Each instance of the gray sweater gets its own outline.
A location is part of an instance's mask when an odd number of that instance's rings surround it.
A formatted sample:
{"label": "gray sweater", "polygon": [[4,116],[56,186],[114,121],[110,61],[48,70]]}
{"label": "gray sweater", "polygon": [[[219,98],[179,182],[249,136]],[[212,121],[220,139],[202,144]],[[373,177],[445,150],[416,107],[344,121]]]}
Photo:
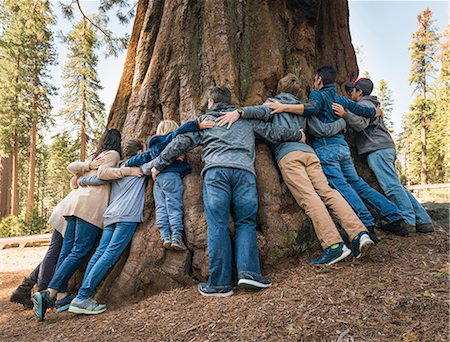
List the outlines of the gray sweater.
{"label": "gray sweater", "polygon": [[[162,151],[159,157],[146,164],[142,165],[141,168],[145,174],[149,174],[152,167],[161,170],[168,166],[179,156],[191,150],[200,144],[203,148],[202,153],[202,160],[205,164],[202,174],[210,168],[217,167],[225,167],[245,170],[255,174],[254,164],[255,158],[255,133],[270,142],[275,143],[283,141],[299,141],[302,135],[298,129],[290,129],[278,126],[258,120],[238,120],[228,130],[226,126],[220,127],[218,126],[197,132],[186,133],[178,136]],[[222,115],[219,112],[231,111],[236,110],[235,106],[218,102],[199,119],[203,120],[207,117],[213,120]]]}
{"label": "gray sweater", "polygon": [[[345,129],[346,125],[345,120],[341,119],[331,123],[324,123],[314,116],[308,118],[303,115],[297,115],[285,112],[271,115],[271,110],[267,106],[261,105],[259,106],[250,106],[241,108],[245,111],[241,118],[248,119],[257,119],[265,121],[271,121],[278,126],[284,127],[297,130],[301,129],[312,134],[317,137],[327,137],[335,135]],[[277,162],[278,163],[287,154],[294,151],[301,151],[309,153],[315,153],[312,147],[300,141],[294,142],[283,142],[271,145]],[[282,93],[275,96],[274,99],[284,104],[299,104],[301,103],[294,95],[286,93]]]}
{"label": "gray sweater", "polygon": [[111,189],[109,203],[104,214],[104,227],[119,222],[143,222],[143,212],[145,196],[145,192],[147,181],[147,177],[128,176],[112,181],[108,181],[100,180],[96,175],[90,176],[82,177],[77,181],[80,186],[100,185],[110,183],[111,183]]}
{"label": "gray sweater", "polygon": [[[347,111],[343,116],[349,127],[355,131],[355,137],[354,141],[359,155],[373,152],[382,149],[391,148],[395,148],[395,144],[388,130],[384,124],[382,117],[366,118]],[[368,107],[376,108],[379,103],[376,96],[363,96],[358,102],[358,104]]]}

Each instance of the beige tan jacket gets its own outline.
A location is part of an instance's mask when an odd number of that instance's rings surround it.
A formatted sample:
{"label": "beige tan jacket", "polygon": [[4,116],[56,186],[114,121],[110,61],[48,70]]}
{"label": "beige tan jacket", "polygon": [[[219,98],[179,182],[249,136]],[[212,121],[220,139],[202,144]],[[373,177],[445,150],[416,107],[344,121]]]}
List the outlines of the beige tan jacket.
{"label": "beige tan jacket", "polygon": [[[110,192],[110,184],[104,184],[106,185],[94,186],[78,187],[71,196],[70,201],[67,202],[66,207],[63,213],[63,216],[75,216],[84,220],[100,228],[103,228],[103,215],[108,205]],[[96,170],[90,170],[89,165],[92,160],[90,159],[85,162],[76,162],[72,163],[66,168],[77,177],[84,176],[89,176],[96,175],[100,178],[105,179],[104,174],[106,169],[116,166],[120,159],[120,155],[115,151],[110,150],[102,153],[96,158],[102,157],[104,160],[103,164]]]}

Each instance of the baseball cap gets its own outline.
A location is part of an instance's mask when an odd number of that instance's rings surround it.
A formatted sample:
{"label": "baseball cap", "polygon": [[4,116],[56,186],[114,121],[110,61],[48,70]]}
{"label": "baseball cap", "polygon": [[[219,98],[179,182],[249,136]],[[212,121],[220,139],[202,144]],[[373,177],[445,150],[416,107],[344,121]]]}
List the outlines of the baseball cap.
{"label": "baseball cap", "polygon": [[370,79],[366,78],[360,78],[356,80],[356,81],[345,84],[345,90],[348,91],[354,88],[355,88],[362,91],[364,96],[365,95],[370,95],[372,91],[374,86],[372,81]]}

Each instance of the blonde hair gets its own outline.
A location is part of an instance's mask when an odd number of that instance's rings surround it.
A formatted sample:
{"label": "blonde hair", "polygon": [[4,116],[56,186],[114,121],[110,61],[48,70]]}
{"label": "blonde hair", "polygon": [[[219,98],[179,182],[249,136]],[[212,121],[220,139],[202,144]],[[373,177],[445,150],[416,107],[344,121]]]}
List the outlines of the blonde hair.
{"label": "blonde hair", "polygon": [[162,120],[158,125],[156,131],[156,135],[164,135],[174,131],[179,128],[179,126],[175,121],[171,120]]}

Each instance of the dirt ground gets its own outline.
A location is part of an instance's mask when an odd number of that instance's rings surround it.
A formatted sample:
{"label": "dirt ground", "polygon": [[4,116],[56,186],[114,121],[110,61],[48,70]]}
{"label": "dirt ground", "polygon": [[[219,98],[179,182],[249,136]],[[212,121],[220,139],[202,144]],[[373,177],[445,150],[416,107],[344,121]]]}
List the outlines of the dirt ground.
{"label": "dirt ground", "polygon": [[370,255],[361,261],[350,260],[333,267],[319,268],[307,265],[307,261],[318,254],[306,255],[280,263],[276,271],[266,273],[273,281],[273,287],[258,293],[236,290],[232,297],[223,299],[201,297],[194,287],[163,292],[138,303],[124,303],[124,307],[112,309],[98,316],[75,316],[69,313],[48,312],[46,322],[37,322],[30,311],[8,301],[10,293],[27,272],[0,273],[0,341],[193,341],[406,341],[448,341],[449,315],[448,307],[449,297],[448,228],[439,227],[435,233],[404,238],[382,234],[383,239]]}

